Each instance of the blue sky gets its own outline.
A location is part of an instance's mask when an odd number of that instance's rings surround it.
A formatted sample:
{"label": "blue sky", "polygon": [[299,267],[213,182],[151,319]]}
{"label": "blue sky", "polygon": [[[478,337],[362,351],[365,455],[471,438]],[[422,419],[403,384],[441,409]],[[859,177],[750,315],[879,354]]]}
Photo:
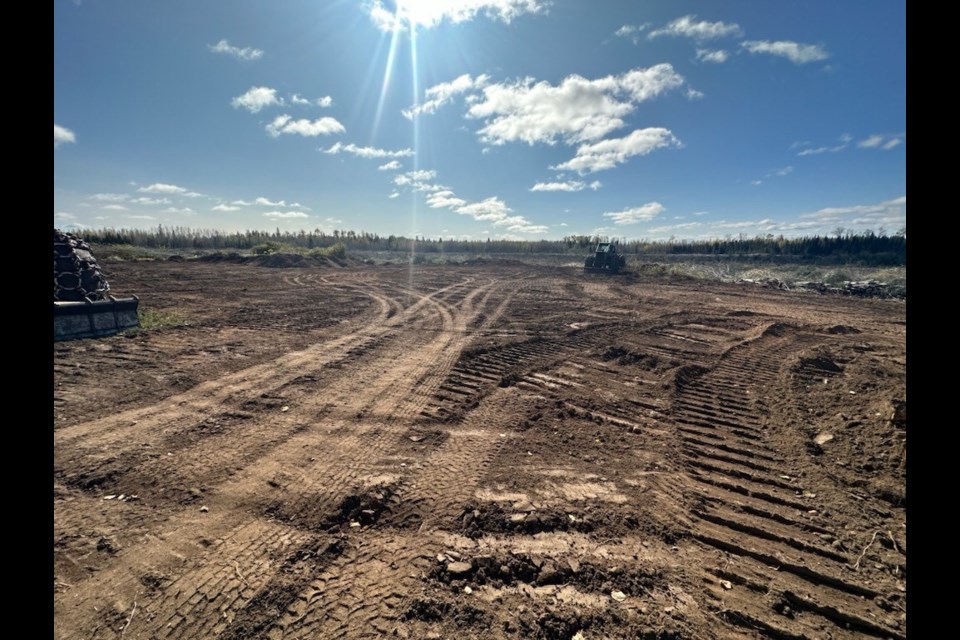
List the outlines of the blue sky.
{"label": "blue sky", "polygon": [[895,231],[906,224],[906,13],[904,1],[838,2],[571,0],[205,0],[56,0],[54,12],[54,224],[62,228],[182,226],[225,229],[349,229],[387,234],[474,238],[558,238],[575,233],[651,239],[830,233],[835,229]]}

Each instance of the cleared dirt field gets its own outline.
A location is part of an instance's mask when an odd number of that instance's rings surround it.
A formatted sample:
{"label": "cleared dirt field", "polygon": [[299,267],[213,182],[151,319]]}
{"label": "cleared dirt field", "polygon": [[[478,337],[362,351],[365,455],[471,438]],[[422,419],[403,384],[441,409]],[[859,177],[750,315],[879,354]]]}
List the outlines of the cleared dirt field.
{"label": "cleared dirt field", "polygon": [[905,404],[905,303],[781,292],[749,286],[587,275],[507,263],[415,268],[276,269],[231,263],[147,262],[111,266],[107,275],[115,292],[139,294],[144,308],[178,313],[188,326],[54,345],[54,625],[57,638],[794,638],[906,637]]}

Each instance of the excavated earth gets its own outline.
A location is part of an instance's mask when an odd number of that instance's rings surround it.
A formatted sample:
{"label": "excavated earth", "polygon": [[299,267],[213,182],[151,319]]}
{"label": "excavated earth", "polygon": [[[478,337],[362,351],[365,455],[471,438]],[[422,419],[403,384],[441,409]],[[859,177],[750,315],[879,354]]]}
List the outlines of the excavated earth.
{"label": "excavated earth", "polygon": [[140,295],[142,308],[181,317],[181,326],[54,344],[54,635],[58,638],[812,638],[906,638],[905,302],[767,290],[755,286],[582,273],[495,262],[466,266],[270,268],[246,264],[157,261],[107,265],[112,290]]}

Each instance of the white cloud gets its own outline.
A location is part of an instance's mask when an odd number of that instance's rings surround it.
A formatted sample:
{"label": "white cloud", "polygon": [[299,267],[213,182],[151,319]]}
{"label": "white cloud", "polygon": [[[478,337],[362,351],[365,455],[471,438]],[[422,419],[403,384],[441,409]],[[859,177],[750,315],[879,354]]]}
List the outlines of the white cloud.
{"label": "white cloud", "polygon": [[378,166],[378,170],[383,171],[398,170],[402,168],[402,164],[397,160],[393,160],[382,165]]}
{"label": "white cloud", "polygon": [[161,211],[161,213],[166,213],[188,215],[193,215],[195,214],[194,210],[188,207],[181,208],[173,207],[169,207]]}
{"label": "white cloud", "polygon": [[797,155],[802,157],[805,156],[816,155],[827,152],[836,152],[844,149],[846,145],[834,147],[830,147],[824,146],[815,148],[805,149],[797,153]]}
{"label": "white cloud", "polygon": [[304,106],[317,106],[326,108],[332,106],[333,102],[332,97],[326,96],[312,100],[304,98],[298,94],[293,94],[290,99],[292,104]]}
{"label": "white cloud", "polygon": [[128,200],[129,196],[125,194],[111,193],[98,193],[91,196],[90,195],[90,199],[101,201],[114,202],[120,202]]}
{"label": "white cloud", "polygon": [[793,166],[787,166],[782,168],[775,171],[773,175],[780,176],[785,176],[793,172]]}
{"label": "white cloud", "polygon": [[696,54],[697,61],[708,62],[720,64],[726,62],[729,58],[729,53],[725,50],[721,49],[719,50],[697,49]]}
{"label": "white cloud", "polygon": [[536,143],[554,144],[558,139],[570,144],[596,140],[625,125],[623,117],[634,110],[637,103],[652,99],[683,84],[685,79],[666,63],[646,68],[637,68],[620,75],[589,80],[578,75],[570,75],[555,87],[544,81],[535,83],[533,78],[489,85],[483,88],[482,96],[473,102],[467,112],[467,117],[485,120],[485,125],[478,131],[484,143],[496,145],[519,141],[532,145]]}
{"label": "white cloud", "polygon": [[704,93],[698,90],[688,87],[685,96],[690,100],[695,100],[702,99],[705,95]]}
{"label": "white cloud", "polygon": [[345,128],[341,123],[332,117],[323,117],[313,121],[306,119],[293,120],[289,115],[284,114],[277,117],[265,127],[267,132],[273,137],[277,137],[282,134],[296,134],[307,137],[312,137],[320,135],[328,135],[336,133],[345,133]]}
{"label": "white cloud", "polygon": [[221,53],[230,55],[242,60],[250,61],[260,59],[264,55],[264,51],[256,48],[248,47],[241,48],[229,44],[226,39],[222,39],[215,45],[208,45],[209,50],[216,53]]}
{"label": "white cloud", "polygon": [[400,193],[395,191],[388,195],[389,200],[390,199],[394,199],[398,197],[399,197]]}
{"label": "white cloud", "polygon": [[240,206],[250,206],[255,203],[251,202],[248,202],[241,199],[242,200],[236,200],[231,202],[230,204]]}
{"label": "white cloud", "polygon": [[234,108],[244,108],[253,113],[257,113],[267,106],[278,106],[283,104],[282,100],[277,98],[275,89],[267,87],[251,87],[247,92],[232,99],[231,103]]}
{"label": "white cloud", "polygon": [[758,186],[762,184],[764,180],[758,179],[755,180],[752,180],[750,184],[754,186]]}
{"label": "white cloud", "polygon": [[489,17],[509,24],[512,20],[526,13],[534,14],[544,12],[549,5],[549,0],[436,0],[432,1],[416,0],[395,0],[391,3],[395,10],[391,11],[383,0],[374,0],[366,3],[366,8],[371,19],[377,27],[384,31],[395,31],[411,28],[430,28],[438,25],[445,20],[454,23],[469,21],[481,13]]}
{"label": "white cloud", "polygon": [[436,171],[430,170],[416,170],[393,176],[393,183],[398,186],[408,186],[415,191],[420,191],[433,192],[442,191],[445,187],[427,182],[436,178]]}
{"label": "white cloud", "polygon": [[812,218],[836,220],[842,220],[844,216],[856,215],[862,219],[866,217],[884,217],[888,218],[901,217],[905,220],[906,196],[896,198],[871,205],[858,205],[843,207],[824,208],[814,212],[801,214],[800,218]]}
{"label": "white cloud", "polygon": [[[820,146],[820,147],[804,149],[798,152],[797,155],[802,157],[805,156],[817,155],[828,152],[832,153],[836,153],[846,149],[852,140],[852,136],[845,133],[839,137],[840,144],[832,146]],[[793,143],[790,148],[795,148],[805,146],[811,144],[808,142]]]}
{"label": "white cloud", "polygon": [[466,201],[460,198],[455,197],[454,192],[450,190],[445,190],[432,193],[428,196],[426,202],[432,208],[443,208],[441,207],[454,208],[465,205]]}
{"label": "white cloud", "polygon": [[468,74],[464,74],[450,82],[442,83],[429,88],[425,92],[426,101],[421,104],[415,105],[409,109],[402,111],[403,116],[409,119],[421,114],[433,114],[442,106],[451,102],[457,95],[484,87],[489,81],[489,75],[483,74],[474,79]]}
{"label": "white cloud", "polygon": [[738,37],[742,35],[742,31],[738,24],[732,23],[696,21],[696,15],[687,15],[674,20],[665,27],[651,31],[647,37],[652,39],[661,36],[679,36],[692,38],[696,40],[701,41],[725,37]]}
{"label": "white cloud", "polygon": [[152,205],[171,204],[171,201],[165,197],[161,198],[141,197],[130,200],[131,203],[137,204],[148,205]]}
{"label": "white cloud", "polygon": [[122,205],[116,204],[111,204],[101,207],[105,210],[109,210],[124,211],[128,210],[128,208]]}
{"label": "white cloud", "polygon": [[54,147],[57,148],[60,144],[67,143],[76,143],[76,137],[73,131],[54,123]]}
{"label": "white cloud", "polygon": [[74,214],[66,212],[58,212],[53,216],[58,219],[72,220],[76,218]]}
{"label": "white cloud", "polygon": [[287,207],[286,201],[282,200],[274,202],[264,197],[258,197],[254,200],[254,204],[263,206],[278,207]]}
{"label": "white cloud", "polygon": [[184,197],[193,198],[204,197],[204,194],[198,192],[192,191],[188,192],[186,192],[181,195]]}
{"label": "white cloud", "polygon": [[280,211],[271,211],[263,213],[263,216],[272,219],[300,219],[310,217],[306,214],[298,211],[288,211],[284,212]]}
{"label": "white cloud", "polygon": [[505,202],[496,197],[489,197],[484,200],[474,203],[459,205],[453,210],[462,215],[467,215],[472,217],[476,220],[491,221],[495,223],[508,219],[513,210],[507,206]]}
{"label": "white cloud", "polygon": [[820,45],[803,44],[791,41],[745,41],[741,43],[741,47],[754,54],[761,53],[784,57],[796,64],[801,64],[828,59],[829,53]]}
{"label": "white cloud", "polygon": [[694,212],[690,215],[697,216],[701,216],[709,214],[709,211],[697,211],[695,212]]}
{"label": "white cloud", "polygon": [[211,208],[213,211],[226,212],[230,212],[240,210],[241,206],[233,206],[221,203]]}
{"label": "white cloud", "polygon": [[144,220],[156,220],[156,217],[148,215],[128,215],[124,217],[129,219]]}
{"label": "white cloud", "polygon": [[575,192],[583,190],[586,186],[585,182],[571,180],[570,181],[554,182],[537,182],[529,191],[554,191]]}
{"label": "white cloud", "polygon": [[624,225],[647,221],[651,220],[667,209],[658,202],[651,202],[641,206],[630,208],[617,212],[606,212],[602,214],[605,217],[612,219],[616,225]]}
{"label": "white cloud", "polygon": [[138,188],[138,192],[149,193],[180,194],[185,194],[188,190],[176,185],[161,183],[155,183],[145,187]]}
{"label": "white cloud", "polygon": [[650,22],[636,25],[625,24],[618,29],[614,34],[615,36],[623,38],[628,38],[632,40],[635,45],[639,42],[639,33],[640,33],[650,27]]}
{"label": "white cloud", "polygon": [[656,149],[666,147],[681,147],[682,143],[668,130],[664,128],[637,129],[627,136],[622,138],[603,140],[597,143],[581,145],[577,150],[575,157],[553,168],[557,170],[573,170],[582,175],[612,168],[626,161],[629,157],[648,154]]}
{"label": "white cloud", "polygon": [[324,150],[324,153],[331,154],[337,154],[343,152],[348,153],[365,158],[391,158],[408,157],[413,155],[413,150],[408,148],[397,150],[388,150],[372,147],[359,147],[352,143],[344,145],[338,141],[328,149]]}
{"label": "white cloud", "polygon": [[874,134],[857,143],[857,146],[861,148],[880,148],[884,150],[889,150],[903,143],[905,135],[901,134],[889,136],[878,134]]}

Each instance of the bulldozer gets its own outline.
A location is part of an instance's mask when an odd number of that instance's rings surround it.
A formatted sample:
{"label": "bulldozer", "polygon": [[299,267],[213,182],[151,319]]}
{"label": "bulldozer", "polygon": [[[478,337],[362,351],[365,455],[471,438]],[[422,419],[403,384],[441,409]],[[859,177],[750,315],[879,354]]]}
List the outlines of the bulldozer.
{"label": "bulldozer", "polygon": [[590,273],[618,273],[626,266],[626,260],[624,256],[617,253],[615,244],[608,242],[599,242],[596,247],[594,255],[586,257],[584,267],[584,271]]}
{"label": "bulldozer", "polygon": [[110,287],[87,243],[77,236],[54,229],[53,247],[54,251],[54,341],[105,336],[139,326],[138,307],[139,298],[135,295],[129,298],[118,298],[110,294]]}

